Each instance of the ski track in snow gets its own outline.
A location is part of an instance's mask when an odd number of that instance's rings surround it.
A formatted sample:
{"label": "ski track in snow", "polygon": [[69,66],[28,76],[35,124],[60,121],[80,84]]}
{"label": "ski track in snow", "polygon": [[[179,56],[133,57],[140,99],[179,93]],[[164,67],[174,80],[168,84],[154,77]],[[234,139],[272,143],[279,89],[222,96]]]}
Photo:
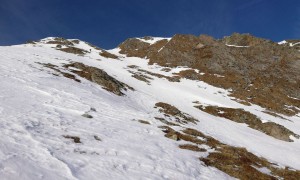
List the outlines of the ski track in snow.
{"label": "ski track in snow", "polygon": [[[177,148],[179,143],[166,138],[159,128],[160,122],[155,121],[154,116],[159,115],[153,107],[156,102],[166,102],[200,120],[197,125],[186,125],[197,129],[229,145],[245,147],[251,152],[257,155],[262,156],[273,162],[300,169],[300,142],[297,138],[293,143],[281,141],[249,128],[247,126],[209,115],[193,107],[193,101],[199,101],[203,104],[242,108],[258,116],[264,120],[276,122],[300,135],[300,117],[287,117],[292,121],[288,121],[262,113],[263,108],[256,106],[245,106],[234,101],[228,95],[229,91],[208,85],[203,82],[197,82],[183,79],[180,83],[170,82],[164,79],[154,78],[150,85],[132,78],[128,70],[127,65],[136,65],[146,70],[170,76],[173,71],[180,71],[183,67],[167,72],[161,71],[162,67],[147,65],[147,60],[142,60],[138,58],[122,58],[118,60],[105,59],[93,51],[82,57],[50,49],[51,45],[41,45],[37,48],[29,44],[9,47],[0,47],[0,79],[2,88],[0,90],[0,177],[6,179],[234,179],[215,168],[205,166],[198,160],[199,154]],[[128,90],[125,97],[119,97],[104,90],[99,86],[82,79],[81,83],[62,77],[55,77],[35,62],[61,65],[70,61],[79,62],[102,69],[112,76],[136,89],[134,92]],[[79,136],[82,143],[76,144],[69,139],[63,138],[64,135]],[[94,117],[89,119],[80,116],[94,107],[97,111],[88,113]],[[148,120],[152,125],[145,125],[136,121],[140,119]],[[118,49],[108,51],[117,54]],[[102,141],[97,141],[94,136],[100,137]]]}

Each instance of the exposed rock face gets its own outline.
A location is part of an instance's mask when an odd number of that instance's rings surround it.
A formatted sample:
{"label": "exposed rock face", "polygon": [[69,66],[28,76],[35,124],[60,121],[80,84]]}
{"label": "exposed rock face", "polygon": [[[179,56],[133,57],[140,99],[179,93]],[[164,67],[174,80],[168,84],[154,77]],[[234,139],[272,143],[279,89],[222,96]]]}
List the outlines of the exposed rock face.
{"label": "exposed rock face", "polygon": [[80,70],[72,70],[70,71],[86,79],[96,83],[102,86],[103,86],[103,88],[120,96],[125,94],[121,92],[123,91],[121,90],[125,90],[129,89],[133,90],[134,89],[125,84],[117,80],[109,75],[104,71],[100,69],[93,67],[85,65],[81,63],[75,62],[77,63],[68,64],[63,67],[69,68],[67,67],[73,67],[78,69]]}
{"label": "exposed rock face", "polygon": [[195,123],[199,121],[198,120],[190,116],[189,115],[182,112],[175,107],[169,104],[161,102],[159,102],[155,104],[156,109],[157,108],[160,108],[159,112],[163,113],[168,116],[172,116],[176,118],[177,122],[181,123],[186,124],[189,122]]}
{"label": "exposed rock face", "polygon": [[[128,55],[126,56],[146,57],[150,59],[149,63],[152,64],[156,63],[162,66],[168,67],[185,66],[198,70],[206,74],[201,76],[194,71],[187,72],[179,74],[183,77],[190,78],[194,80],[202,80],[215,86],[233,90],[231,95],[248,103],[257,104],[270,110],[287,115],[294,115],[299,112],[300,103],[300,86],[300,52],[296,49],[292,47],[278,44],[264,39],[254,37],[249,34],[235,34],[220,40],[216,40],[206,35],[197,36],[189,35],[176,35],[168,42],[161,41],[152,45],[137,39],[129,39],[120,45],[121,51],[119,52]],[[237,47],[227,46],[227,44],[246,47]],[[222,76],[214,76],[215,73]]]}
{"label": "exposed rock face", "polygon": [[67,139],[71,139],[75,142],[73,143],[81,143],[80,137],[75,136],[65,135],[66,136],[62,136]]}
{"label": "exposed rock face", "polygon": [[244,123],[248,125],[252,128],[257,130],[263,132],[268,135],[281,140],[291,142],[294,140],[290,139],[290,136],[295,136],[293,137],[299,138],[299,136],[283,126],[275,123],[273,122],[268,122],[264,123],[256,116],[242,109],[224,108],[226,107],[209,106],[205,107],[201,106],[194,106],[199,109],[215,116],[223,117],[236,122],[240,123]]}
{"label": "exposed rock face", "polygon": [[88,52],[84,50],[79,48],[73,47],[66,47],[68,48],[63,48],[59,49],[59,50],[69,53],[71,53],[79,55],[83,55]]}
{"label": "exposed rock face", "polygon": [[[77,39],[67,39],[60,37],[53,37],[55,38],[50,37],[48,38],[43,39],[36,41],[31,41],[26,43],[35,44],[39,43],[44,44],[49,44],[56,45],[56,49],[61,51],[78,55],[82,56],[88,53],[89,52],[91,52],[91,49],[92,49],[100,51],[104,53],[104,55],[111,55],[109,56],[113,55],[109,53],[94,45],[87,42],[84,42]],[[83,43],[91,47],[92,48],[90,49],[82,49],[82,47],[76,45],[81,44],[79,43]]]}
{"label": "exposed rock face", "polygon": [[45,63],[37,63],[47,68],[54,70],[57,73],[53,73],[53,75],[58,76],[61,74],[62,75],[67,78],[71,79],[77,82],[81,82],[80,80],[75,77],[75,75],[65,72],[61,71],[58,66],[48,63],[47,64]]}
{"label": "exposed rock face", "polygon": [[222,42],[229,45],[244,46],[253,46],[260,45],[262,44],[272,42],[269,40],[267,40],[260,38],[255,37],[249,34],[243,34],[235,33],[230,36],[227,36],[222,39]]}
{"label": "exposed rock face", "polygon": [[205,45],[211,46],[216,45],[217,45],[217,43],[214,39],[214,38],[208,35],[200,35],[199,38],[200,42],[204,44]]}
{"label": "exposed rock face", "polygon": [[115,55],[108,52],[104,50],[103,49],[101,53],[99,53],[99,54],[104,57],[113,59],[117,59],[119,57]]}
{"label": "exposed rock face", "polygon": [[[195,151],[197,152],[206,151],[206,149],[199,148],[198,145],[204,145],[208,148],[213,150],[213,152],[209,153],[208,156],[198,158],[206,165],[215,167],[228,174],[236,178],[243,179],[253,179],[254,176],[257,179],[276,179],[274,176],[278,178],[289,179],[296,179],[300,176],[300,171],[291,170],[288,166],[282,169],[277,167],[272,163],[261,157],[255,155],[248,151],[244,148],[236,147],[224,144],[217,140],[200,132],[195,129],[188,128],[183,130],[180,132],[173,129],[167,126],[162,126],[162,130],[167,138],[181,142],[179,141],[183,140],[192,144],[186,145],[179,145],[180,148]],[[267,168],[272,173],[268,174],[263,173],[257,169],[262,168],[262,167]]]}
{"label": "exposed rock face", "polygon": [[58,37],[57,37],[52,40],[54,41],[48,41],[47,44],[55,44],[69,46],[73,46],[74,44],[70,41],[69,41],[66,39]]}
{"label": "exposed rock face", "polygon": [[[132,57],[139,57],[143,58],[152,56],[152,54],[156,54],[166,43],[167,45],[168,40],[162,40],[158,41],[152,45],[148,43],[135,38],[131,38],[119,45],[120,50],[121,49],[120,53],[126,54],[127,56]],[[150,37],[144,37],[144,39],[148,39]]]}
{"label": "exposed rock face", "polygon": [[[120,96],[124,95],[123,90],[127,91],[128,89],[133,90],[135,90],[133,88],[121,82],[114,78],[109,75],[104,71],[95,67],[85,65],[82,63],[77,62],[69,64],[63,65],[63,67],[65,68],[63,72],[58,66],[51,64],[47,63],[49,64],[37,63],[47,68],[54,70],[57,74],[53,74],[59,76],[60,74],[65,77],[73,80],[77,82],[82,82],[74,75],[75,74],[78,74],[77,75],[95,83],[100,85],[105,89],[115,94]],[[92,118],[92,116],[86,113],[81,116],[88,118]],[[70,67],[77,68],[75,69],[67,69]],[[96,111],[93,107],[90,111]],[[66,71],[69,71],[73,73],[75,73],[74,74],[69,73]]]}

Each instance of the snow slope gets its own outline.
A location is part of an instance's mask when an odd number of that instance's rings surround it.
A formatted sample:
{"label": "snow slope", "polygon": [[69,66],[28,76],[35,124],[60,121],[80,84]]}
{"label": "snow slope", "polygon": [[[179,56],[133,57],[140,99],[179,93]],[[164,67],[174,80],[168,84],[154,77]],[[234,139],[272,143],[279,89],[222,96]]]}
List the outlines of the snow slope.
{"label": "snow slope", "polygon": [[[187,124],[186,127],[193,127],[227,144],[245,148],[256,155],[264,157],[270,161],[280,165],[300,169],[300,140],[296,139],[292,142],[287,142],[276,139],[248,127],[244,124],[240,124],[210,115],[195,108],[193,102],[197,101],[207,105],[216,105],[224,107],[242,108],[256,115],[266,121],[271,121],[282,125],[300,135],[300,116],[288,117],[289,121],[263,113],[264,109],[256,105],[246,106],[238,103],[228,96],[230,91],[214,87],[200,81],[197,82],[185,79],[180,82],[170,82],[165,79],[154,77],[150,85],[134,78],[128,70],[128,65],[136,65],[147,71],[163,74],[167,76],[186,68],[181,66],[169,72],[160,71],[164,68],[156,65],[148,65],[148,60],[132,57],[125,57],[118,54],[119,48],[107,51],[120,57],[114,60],[99,55],[100,50],[94,49],[82,41],[77,46],[90,52],[82,56],[62,52],[54,49],[55,45],[41,42],[36,45],[30,44],[6,47],[0,47],[0,136],[0,179],[234,179],[216,168],[206,166],[198,159],[199,154],[177,148],[179,143],[164,137],[164,133],[156,127],[163,124],[153,118],[160,116],[159,112],[153,108],[156,102],[165,102],[173,105],[182,111],[191,115],[200,121],[197,125]],[[59,76],[54,76],[52,71],[37,63],[49,63],[60,66],[71,62],[79,62],[105,70],[110,75],[134,88],[136,90],[124,92],[127,96],[117,96],[103,89],[98,85],[79,77],[81,83]],[[80,137],[82,143],[75,143],[70,139],[63,138],[68,135]],[[90,119],[81,116],[87,112],[94,117]],[[150,121],[150,125],[139,123],[139,119]]]}

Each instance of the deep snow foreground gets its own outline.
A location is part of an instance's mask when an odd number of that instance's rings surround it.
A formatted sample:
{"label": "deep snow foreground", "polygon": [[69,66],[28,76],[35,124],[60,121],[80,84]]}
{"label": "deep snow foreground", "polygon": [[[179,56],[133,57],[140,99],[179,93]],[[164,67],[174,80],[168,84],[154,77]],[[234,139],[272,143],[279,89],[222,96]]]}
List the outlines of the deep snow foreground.
{"label": "deep snow foreground", "polygon": [[[151,85],[133,78],[127,67],[133,64],[151,72],[163,74],[169,76],[186,68],[179,67],[169,72],[160,71],[163,67],[147,64],[147,60],[138,58],[129,58],[119,54],[117,49],[109,50],[110,53],[124,57],[117,60],[103,57],[99,55],[100,50],[95,49],[81,41],[77,46],[90,52],[82,56],[62,52],[54,49],[55,45],[41,43],[35,46],[31,44],[7,47],[0,47],[0,143],[0,179],[151,179],[229,179],[233,178],[218,169],[206,166],[198,159],[199,155],[194,152],[184,150],[177,148],[179,143],[164,137],[164,133],[156,127],[163,124],[153,118],[161,115],[153,108],[156,102],[166,102],[199,120],[197,125],[187,124],[186,127],[193,127],[227,144],[245,148],[256,155],[264,157],[270,161],[280,165],[300,169],[300,142],[298,138],[291,142],[287,142],[276,139],[248,127],[244,124],[240,124],[210,115],[195,108],[193,102],[198,101],[204,104],[226,107],[242,108],[256,115],[266,121],[271,121],[282,125],[300,135],[300,116],[288,117],[289,121],[263,113],[263,108],[256,106],[246,106],[238,103],[228,96],[229,91],[211,86],[203,82],[199,82],[183,79],[179,82],[171,82],[154,76]],[[60,66],[71,62],[79,62],[105,70],[110,75],[136,89],[125,92],[126,96],[117,96],[103,89],[98,85],[79,77],[81,83],[59,76],[54,76],[52,71],[37,63],[49,63]],[[82,143],[74,143],[71,139],[67,139],[63,136],[79,136]],[[149,121],[150,125],[138,123],[139,118]],[[87,112],[94,117],[90,119],[81,116]]]}

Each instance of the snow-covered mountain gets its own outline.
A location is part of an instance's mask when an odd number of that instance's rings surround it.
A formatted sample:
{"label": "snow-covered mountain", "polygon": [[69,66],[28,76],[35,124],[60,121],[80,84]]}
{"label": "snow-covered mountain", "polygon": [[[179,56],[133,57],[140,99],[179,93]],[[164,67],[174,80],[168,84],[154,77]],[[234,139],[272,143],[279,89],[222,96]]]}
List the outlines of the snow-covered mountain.
{"label": "snow-covered mountain", "polygon": [[114,49],[105,50],[76,39],[48,38],[20,45],[0,47],[0,179],[182,179],[300,179],[300,100],[299,73],[300,61],[299,51],[291,47],[246,35],[236,34],[218,41],[208,36],[175,35],[171,38],[159,38],[149,37],[129,39]]}

